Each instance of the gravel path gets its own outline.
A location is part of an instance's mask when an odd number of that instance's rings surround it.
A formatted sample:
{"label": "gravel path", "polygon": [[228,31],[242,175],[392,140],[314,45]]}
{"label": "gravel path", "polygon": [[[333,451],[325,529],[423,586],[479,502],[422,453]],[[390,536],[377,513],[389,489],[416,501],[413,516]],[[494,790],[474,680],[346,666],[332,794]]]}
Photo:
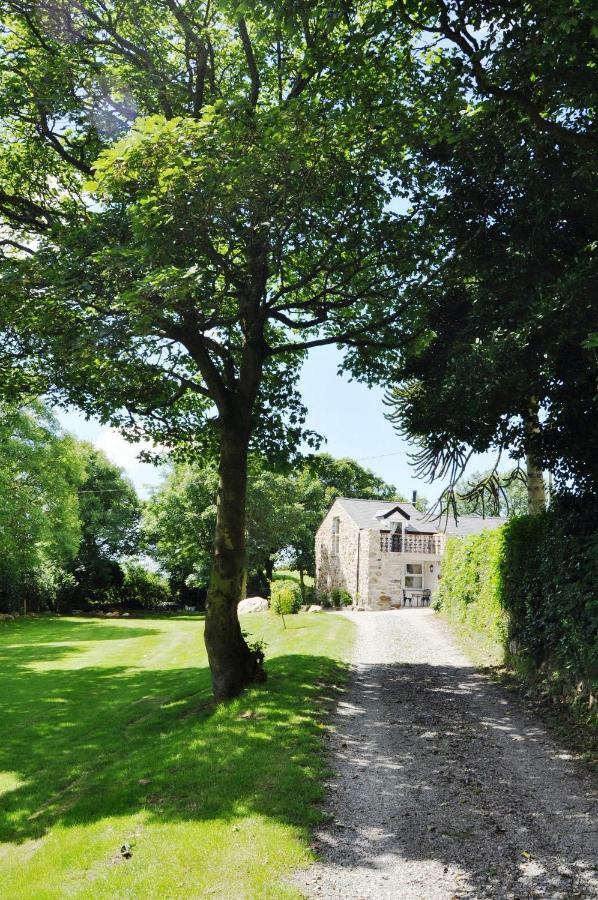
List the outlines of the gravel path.
{"label": "gravel path", "polygon": [[314,837],[321,861],[296,877],[295,883],[306,897],[412,900],[449,900],[453,898],[598,898],[596,820],[592,777],[548,737],[521,699],[512,697],[476,670],[455,646],[443,622],[429,608],[396,611],[347,613],[358,625],[353,677],[334,715],[330,746],[334,776],[329,783],[329,821]]}

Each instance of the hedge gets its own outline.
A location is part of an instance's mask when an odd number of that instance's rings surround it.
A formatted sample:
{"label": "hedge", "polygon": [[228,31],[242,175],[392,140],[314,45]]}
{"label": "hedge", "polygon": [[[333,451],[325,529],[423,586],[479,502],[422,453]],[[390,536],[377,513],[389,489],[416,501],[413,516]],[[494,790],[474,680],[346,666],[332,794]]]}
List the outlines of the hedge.
{"label": "hedge", "polygon": [[455,538],[449,539],[441,570],[442,575],[434,603],[456,628],[474,653],[477,662],[502,662],[508,639],[508,617],[502,603],[502,588],[500,572],[500,560],[503,552],[504,538],[503,528],[462,539]]}
{"label": "hedge", "polygon": [[518,655],[525,657],[536,671],[540,671],[566,690],[574,689],[580,695],[590,699],[596,695],[598,677],[598,499],[561,497],[548,512],[540,516],[516,518],[505,526],[505,550],[501,560],[501,576],[504,594],[504,604],[510,615],[510,638]]}
{"label": "hedge", "polygon": [[451,539],[442,566],[442,576],[435,604],[457,627],[467,639],[477,641],[496,658],[509,659],[530,678],[542,678],[554,690],[578,701],[592,703],[598,687],[598,499],[563,496],[556,500],[548,511],[540,515],[514,518],[497,531],[487,532],[463,540]]}

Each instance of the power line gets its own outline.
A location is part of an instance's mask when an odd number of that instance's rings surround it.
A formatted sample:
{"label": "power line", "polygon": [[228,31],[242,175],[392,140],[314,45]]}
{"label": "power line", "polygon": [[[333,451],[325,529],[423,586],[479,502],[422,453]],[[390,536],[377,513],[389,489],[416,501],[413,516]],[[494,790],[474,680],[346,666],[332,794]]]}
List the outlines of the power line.
{"label": "power line", "polygon": [[402,450],[394,451],[372,456],[367,456],[355,458],[354,457],[355,461],[362,461],[387,457],[397,455],[407,455],[407,452]]}

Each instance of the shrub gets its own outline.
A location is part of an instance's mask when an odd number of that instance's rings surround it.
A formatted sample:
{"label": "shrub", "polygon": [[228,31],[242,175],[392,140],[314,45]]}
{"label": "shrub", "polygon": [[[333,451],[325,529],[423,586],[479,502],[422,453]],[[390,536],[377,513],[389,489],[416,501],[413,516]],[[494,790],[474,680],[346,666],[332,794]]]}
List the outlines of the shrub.
{"label": "shrub", "polygon": [[318,596],[318,600],[323,609],[331,609],[333,605],[330,595],[322,591]]}
{"label": "shrub", "polygon": [[589,699],[598,689],[596,674],[598,670],[598,601],[596,591],[598,580],[598,499],[594,497],[578,498],[561,495],[544,515],[513,519],[505,528],[505,548],[501,571],[504,588],[504,604],[510,615],[510,639],[514,641],[519,656],[524,657],[554,687],[560,686],[573,697]]}
{"label": "shrub", "polygon": [[298,613],[301,608],[302,602],[302,598],[299,585],[295,581],[289,580],[276,580],[271,583],[271,589],[270,604],[273,611],[279,615],[288,615]]}
{"label": "shrub", "polygon": [[317,602],[315,588],[311,586],[305,586],[303,604],[309,606]]}
{"label": "shrub", "polygon": [[158,574],[145,569],[142,565],[136,563],[127,565],[124,571],[124,579],[122,585],[107,592],[106,597],[113,604],[135,609],[158,609],[167,605],[172,599],[168,582]]}
{"label": "shrub", "polygon": [[349,592],[340,588],[334,588],[330,594],[330,600],[333,607],[338,609],[344,606],[351,606],[353,601]]}

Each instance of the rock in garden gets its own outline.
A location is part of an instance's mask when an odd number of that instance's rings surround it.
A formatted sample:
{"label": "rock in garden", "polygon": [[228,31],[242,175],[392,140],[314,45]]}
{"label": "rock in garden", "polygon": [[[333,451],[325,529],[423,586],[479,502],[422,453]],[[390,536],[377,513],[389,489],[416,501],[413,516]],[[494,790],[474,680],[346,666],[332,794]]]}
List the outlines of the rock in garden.
{"label": "rock in garden", "polygon": [[238,606],[238,614],[255,613],[263,612],[268,610],[268,600],[261,597],[252,597],[241,601]]}

